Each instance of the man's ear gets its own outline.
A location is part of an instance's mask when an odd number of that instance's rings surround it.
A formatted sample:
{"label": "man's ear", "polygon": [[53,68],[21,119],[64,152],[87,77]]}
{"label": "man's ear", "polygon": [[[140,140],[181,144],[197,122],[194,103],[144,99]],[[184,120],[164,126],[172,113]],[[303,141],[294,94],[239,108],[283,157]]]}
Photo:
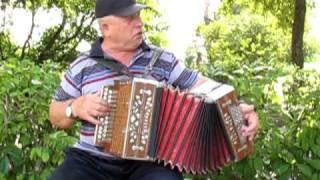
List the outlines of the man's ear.
{"label": "man's ear", "polygon": [[110,25],[108,23],[104,23],[103,25],[102,23],[102,31],[105,37],[109,37],[110,35]]}
{"label": "man's ear", "polygon": [[103,23],[102,26],[102,30],[105,31],[109,29],[109,24],[107,23]]}

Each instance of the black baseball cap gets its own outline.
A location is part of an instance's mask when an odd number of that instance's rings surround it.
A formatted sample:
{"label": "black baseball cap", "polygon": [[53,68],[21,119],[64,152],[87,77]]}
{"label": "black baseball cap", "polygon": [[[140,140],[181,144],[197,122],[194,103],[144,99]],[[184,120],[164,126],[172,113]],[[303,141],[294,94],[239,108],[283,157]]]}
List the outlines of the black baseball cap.
{"label": "black baseball cap", "polygon": [[123,16],[130,16],[135,14],[142,9],[147,7],[145,5],[138,3],[137,4],[135,0],[96,0],[95,14],[96,18],[99,18],[110,15]]}

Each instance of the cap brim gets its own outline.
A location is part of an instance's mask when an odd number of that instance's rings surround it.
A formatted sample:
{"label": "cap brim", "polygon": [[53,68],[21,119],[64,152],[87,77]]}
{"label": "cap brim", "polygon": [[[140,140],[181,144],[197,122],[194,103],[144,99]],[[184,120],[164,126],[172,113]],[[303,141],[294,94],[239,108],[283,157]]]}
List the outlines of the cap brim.
{"label": "cap brim", "polygon": [[120,10],[112,14],[119,16],[131,16],[135,14],[141,10],[147,7],[146,5],[135,3],[137,4],[134,4],[126,8]]}

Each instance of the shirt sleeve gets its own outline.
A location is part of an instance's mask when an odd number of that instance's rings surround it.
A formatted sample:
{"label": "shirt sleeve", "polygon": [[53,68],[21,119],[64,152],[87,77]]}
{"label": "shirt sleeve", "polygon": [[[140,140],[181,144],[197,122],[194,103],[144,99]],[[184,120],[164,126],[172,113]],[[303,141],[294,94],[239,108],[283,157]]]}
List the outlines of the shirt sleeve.
{"label": "shirt sleeve", "polygon": [[82,73],[82,65],[83,59],[79,58],[81,59],[78,59],[74,62],[70,64],[63,77],[62,78],[60,85],[55,94],[53,98],[54,100],[59,101],[63,101],[68,99],[77,97],[81,95],[81,91]]}
{"label": "shirt sleeve", "polygon": [[168,75],[168,81],[167,83],[172,85],[181,89],[186,89],[192,87],[193,84],[197,81],[198,77],[198,73],[190,69],[186,68],[184,64],[176,58],[173,54],[167,53],[166,53],[163,55],[165,59],[170,62],[170,67]]}

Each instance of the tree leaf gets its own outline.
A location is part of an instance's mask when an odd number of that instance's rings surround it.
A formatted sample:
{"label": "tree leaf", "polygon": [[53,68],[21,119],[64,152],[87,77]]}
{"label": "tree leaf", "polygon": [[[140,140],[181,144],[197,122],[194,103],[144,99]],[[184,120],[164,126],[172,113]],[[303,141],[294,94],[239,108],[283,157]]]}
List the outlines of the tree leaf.
{"label": "tree leaf", "polygon": [[259,171],[263,169],[263,163],[261,159],[257,158],[254,160],[254,164],[255,170],[259,170]]}
{"label": "tree leaf", "polygon": [[311,149],[313,153],[317,155],[319,158],[320,156],[320,145],[311,145]]}
{"label": "tree leaf", "polygon": [[320,170],[320,160],[308,160],[307,162],[314,168],[318,170]]}
{"label": "tree leaf", "polygon": [[308,177],[311,177],[312,175],[312,170],[308,165],[302,164],[297,164],[297,166],[301,173]]}
{"label": "tree leaf", "polygon": [[23,164],[23,155],[22,150],[17,148],[18,147],[13,146],[7,150],[7,153],[10,159],[13,164],[13,165],[17,166]]}
{"label": "tree leaf", "polygon": [[39,147],[35,147],[34,149],[33,147],[30,153],[30,156],[29,156],[31,160],[36,160],[36,158],[40,156],[41,152],[41,149]]}
{"label": "tree leaf", "polygon": [[0,172],[4,174],[8,174],[9,170],[10,164],[9,160],[7,156],[3,156],[5,157],[1,158],[0,163]]}
{"label": "tree leaf", "polygon": [[313,174],[311,180],[318,180],[319,179],[318,176],[319,178],[318,174]]}
{"label": "tree leaf", "polygon": [[49,158],[50,158],[49,151],[46,149],[42,149],[41,154],[41,158],[44,162],[48,162]]}
{"label": "tree leaf", "polygon": [[290,166],[289,164],[281,164],[283,165],[279,165],[281,166],[277,168],[276,171],[279,176],[280,174],[280,176],[288,170]]}

